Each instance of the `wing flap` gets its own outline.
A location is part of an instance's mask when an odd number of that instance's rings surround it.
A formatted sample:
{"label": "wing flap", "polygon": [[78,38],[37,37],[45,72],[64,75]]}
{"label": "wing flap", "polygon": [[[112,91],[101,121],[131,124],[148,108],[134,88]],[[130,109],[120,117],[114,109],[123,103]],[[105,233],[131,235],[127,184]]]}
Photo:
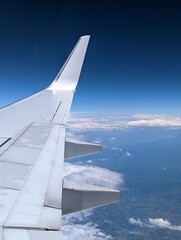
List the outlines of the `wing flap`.
{"label": "wing flap", "polygon": [[118,201],[120,196],[120,192],[116,190],[94,186],[77,183],[66,180],[64,180],[63,192],[62,207],[62,214],[67,214],[79,211],[90,208],[92,208],[104,205]]}
{"label": "wing flap", "polygon": [[74,157],[79,157],[91,154],[94,154],[99,152],[102,151],[102,146],[95,144],[86,142],[82,142],[77,140],[70,139],[66,139],[65,144],[65,159],[76,158]]}

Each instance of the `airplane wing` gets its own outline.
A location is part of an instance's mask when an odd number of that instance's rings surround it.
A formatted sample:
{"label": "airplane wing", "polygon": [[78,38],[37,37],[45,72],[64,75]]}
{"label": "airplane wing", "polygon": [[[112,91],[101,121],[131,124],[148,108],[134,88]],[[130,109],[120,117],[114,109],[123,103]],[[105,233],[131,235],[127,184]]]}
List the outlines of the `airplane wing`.
{"label": "airplane wing", "polygon": [[60,239],[61,219],[62,215],[105,204],[119,200],[119,192],[115,190],[93,186],[81,185],[63,179],[63,167],[64,159],[68,159],[98,152],[101,150],[101,146],[94,144],[67,139],[65,134],[67,121],[73,97],[78,81],[89,40],[89,36],[82,36],[78,42],[52,84],[44,90],[0,110],[0,240],[53,240]]}

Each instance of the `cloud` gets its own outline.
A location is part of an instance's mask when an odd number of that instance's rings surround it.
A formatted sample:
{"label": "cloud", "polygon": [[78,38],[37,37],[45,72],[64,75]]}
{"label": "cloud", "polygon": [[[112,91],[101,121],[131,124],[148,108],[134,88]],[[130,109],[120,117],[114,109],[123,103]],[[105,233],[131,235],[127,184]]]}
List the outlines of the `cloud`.
{"label": "cloud", "polygon": [[156,114],[136,114],[132,115],[133,118],[140,119],[154,119],[166,117],[166,115]]}
{"label": "cloud", "polygon": [[94,140],[93,143],[100,144],[102,142],[99,140]]}
{"label": "cloud", "polygon": [[129,223],[133,225],[136,225],[142,227],[156,228],[165,229],[173,230],[177,231],[181,231],[181,225],[175,225],[171,224],[168,220],[161,218],[156,218],[154,219],[150,218],[148,219],[148,223],[145,223],[138,218],[139,219],[129,218]]}
{"label": "cloud", "polygon": [[161,218],[157,218],[155,219],[149,218],[149,223],[153,226],[158,228],[167,229],[179,231],[181,231],[181,225],[177,225],[179,226],[171,224],[168,220],[165,219],[165,220]]}
{"label": "cloud", "polygon": [[131,153],[127,151],[128,152],[124,153],[124,156],[131,157],[133,155]]}
{"label": "cloud", "polygon": [[61,230],[62,238],[62,239],[67,240],[83,240],[87,239],[96,240],[108,240],[112,239],[112,237],[108,235],[107,235],[100,230],[97,225],[96,225],[91,222],[90,222],[86,224],[73,224],[63,225]]}
{"label": "cloud", "polygon": [[109,140],[113,141],[117,139],[115,137],[111,137]]}
{"label": "cloud", "polygon": [[[105,118],[101,118],[91,117],[88,118],[80,116],[74,114],[69,118],[69,122],[68,125],[71,129],[78,130],[89,130],[87,131],[94,130],[123,130],[132,127],[139,127],[141,126],[146,127],[144,126],[151,127],[181,127],[181,117],[173,117],[164,115],[152,114],[142,114],[130,115],[126,117],[124,116],[119,115],[115,116],[109,116]],[[114,137],[109,140],[115,140]]]}
{"label": "cloud", "polygon": [[91,160],[87,160],[86,163],[88,164],[92,164],[94,162]]}
{"label": "cloud", "polygon": [[94,209],[88,209],[86,210],[85,210],[78,212],[66,215],[65,214],[62,218],[62,224],[64,225],[76,223],[78,220],[79,222],[87,220],[93,213]]}
{"label": "cloud", "polygon": [[116,147],[112,147],[112,150],[114,150],[118,151],[120,149]]}
{"label": "cloud", "polygon": [[139,219],[129,218],[129,223],[133,225],[137,225],[143,227],[144,225],[144,223],[138,218]]}
{"label": "cloud", "polygon": [[88,184],[93,185],[105,187],[112,188],[114,189],[119,187],[119,185],[123,184],[123,176],[119,173],[117,173],[107,169],[98,167],[97,166],[87,165],[83,165],[73,164],[65,162],[64,167],[64,173],[65,179],[66,179],[80,183]]}
{"label": "cloud", "polygon": [[[107,239],[105,240],[112,239],[112,237],[108,235],[107,235],[100,229],[99,229],[98,225],[97,225],[93,223],[88,221],[89,220],[89,217],[93,214],[93,210],[87,210],[80,212],[64,216],[63,215],[62,221],[62,225],[61,229],[62,239],[65,240],[78,240],[76,239],[83,240],[87,239],[96,240],[100,240]],[[89,222],[85,223],[85,221],[87,221]]]}
{"label": "cloud", "polygon": [[170,119],[164,118],[166,119],[162,118],[158,118],[154,119],[143,119],[134,121],[130,121],[127,123],[129,127],[130,126],[142,126],[159,127],[181,127],[181,120],[180,118]]}

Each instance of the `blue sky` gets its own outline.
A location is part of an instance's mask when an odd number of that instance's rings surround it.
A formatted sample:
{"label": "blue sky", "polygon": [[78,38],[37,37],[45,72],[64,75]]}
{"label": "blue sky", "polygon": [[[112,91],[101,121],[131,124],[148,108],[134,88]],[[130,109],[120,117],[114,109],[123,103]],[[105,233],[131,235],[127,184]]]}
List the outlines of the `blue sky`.
{"label": "blue sky", "polygon": [[177,1],[110,1],[106,0],[92,1],[73,0],[61,1],[0,1],[0,29],[1,33],[0,44],[0,80],[1,84],[0,93],[0,106],[29,95],[49,85],[56,75],[80,36],[86,34],[91,34],[91,39],[83,70],[74,100],[72,111],[84,111],[110,114],[114,113],[125,114],[146,113],[169,114],[179,115],[181,99],[181,28],[181,3]]}

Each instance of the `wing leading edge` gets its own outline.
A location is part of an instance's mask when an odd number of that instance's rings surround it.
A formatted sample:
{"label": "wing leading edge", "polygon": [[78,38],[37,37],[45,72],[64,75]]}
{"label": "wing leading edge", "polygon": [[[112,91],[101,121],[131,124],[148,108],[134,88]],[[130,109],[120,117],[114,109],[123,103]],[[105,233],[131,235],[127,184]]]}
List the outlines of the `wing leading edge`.
{"label": "wing leading edge", "polygon": [[82,36],[78,42],[52,84],[46,89],[23,100],[8,106],[0,110],[0,206],[0,240],[22,240],[26,239],[35,240],[43,239],[47,240],[52,239],[59,239],[60,223],[61,215],[83,210],[84,209],[95,207],[113,202],[118,201],[119,197],[119,191],[103,188],[70,182],[63,179],[63,167],[64,159],[73,158],[95,153],[101,151],[102,147],[97,145],[65,138],[65,129],[73,97],[79,78],[87,48],[90,36]]}

